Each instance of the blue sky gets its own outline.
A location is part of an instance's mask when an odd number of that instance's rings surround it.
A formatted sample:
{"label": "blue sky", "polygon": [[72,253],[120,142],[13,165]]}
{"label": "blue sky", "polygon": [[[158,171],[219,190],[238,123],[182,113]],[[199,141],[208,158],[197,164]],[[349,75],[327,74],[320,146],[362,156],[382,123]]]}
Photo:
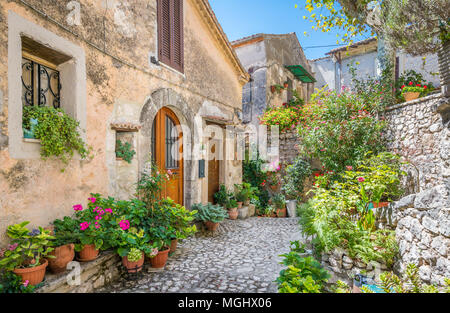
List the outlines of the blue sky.
{"label": "blue sky", "polygon": [[[337,47],[313,48],[307,47],[318,46],[336,45],[336,35],[339,31],[338,30],[327,33],[312,30],[313,23],[302,18],[309,12],[304,9],[304,1],[294,0],[209,0],[212,7],[223,29],[227,35],[230,41],[258,33],[265,33],[278,34],[294,32],[296,33],[308,59],[313,59],[325,56],[325,53]],[[369,38],[369,35],[353,39],[356,41]],[[309,37],[304,36],[304,31],[309,32]],[[295,4],[299,5],[298,9],[293,8]]]}

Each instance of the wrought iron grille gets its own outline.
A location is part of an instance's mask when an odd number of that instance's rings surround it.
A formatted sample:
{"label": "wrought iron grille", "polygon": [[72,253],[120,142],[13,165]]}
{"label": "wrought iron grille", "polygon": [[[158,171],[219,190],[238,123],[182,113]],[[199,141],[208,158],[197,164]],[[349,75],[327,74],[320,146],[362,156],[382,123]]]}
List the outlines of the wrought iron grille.
{"label": "wrought iron grille", "polygon": [[178,133],[174,122],[166,115],[166,125],[165,133],[166,131],[165,139],[166,143],[165,147],[166,151],[165,156],[166,154],[166,165],[165,163],[167,169],[179,169],[178,154],[179,150],[178,143]]}
{"label": "wrought iron grille", "polygon": [[55,108],[60,108],[60,92],[61,88],[59,71],[43,65],[26,58],[22,58],[22,100],[23,106],[52,106]]}

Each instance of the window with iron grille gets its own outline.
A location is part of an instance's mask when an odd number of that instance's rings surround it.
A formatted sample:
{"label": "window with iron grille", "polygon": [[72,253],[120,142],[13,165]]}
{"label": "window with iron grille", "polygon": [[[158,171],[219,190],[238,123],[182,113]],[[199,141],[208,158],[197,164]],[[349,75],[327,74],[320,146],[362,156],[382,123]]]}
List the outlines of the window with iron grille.
{"label": "window with iron grille", "polygon": [[165,135],[165,154],[166,158],[165,163],[165,167],[168,169],[179,169],[178,152],[179,154],[178,136],[178,132],[175,123],[166,115],[166,121],[165,126],[166,124]]}
{"label": "window with iron grille", "polygon": [[60,92],[61,88],[60,77],[60,73],[56,68],[49,64],[44,65],[30,58],[22,57],[22,102],[23,106],[52,106],[55,108],[60,108]]}
{"label": "window with iron grille", "polygon": [[184,72],[184,46],[183,23],[183,0],[158,0],[158,56],[160,61],[178,71],[182,73]]}

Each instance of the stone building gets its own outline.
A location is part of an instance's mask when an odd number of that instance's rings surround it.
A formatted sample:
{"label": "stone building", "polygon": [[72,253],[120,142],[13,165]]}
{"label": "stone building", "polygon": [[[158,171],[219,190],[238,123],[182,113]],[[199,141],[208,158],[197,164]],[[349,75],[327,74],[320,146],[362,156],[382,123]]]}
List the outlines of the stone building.
{"label": "stone building", "polygon": [[[323,88],[326,84],[329,89],[338,91],[345,86],[351,86],[352,82],[352,76],[348,66],[354,64],[356,71],[356,76],[360,79],[364,79],[368,77],[374,77],[378,76],[378,44],[376,38],[370,38],[355,43],[348,48],[344,47],[334,49],[328,52],[325,57],[310,61],[317,82],[315,88]],[[409,70],[413,70],[423,75],[425,82],[430,82],[436,87],[440,86],[438,54],[432,54],[424,56],[412,56],[399,51],[396,54],[396,63],[395,72],[396,78]]]}
{"label": "stone building", "polygon": [[[151,1],[129,0],[98,1],[94,0],[64,1],[38,0],[0,1],[0,241],[5,240],[5,230],[8,225],[26,220],[31,221],[31,226],[47,226],[53,219],[72,214],[72,205],[85,202],[91,192],[123,199],[132,197],[138,179],[151,155],[162,168],[175,173],[164,193],[188,207],[193,203],[208,201],[220,182],[229,186],[242,181],[242,163],[234,157],[235,139],[225,140],[225,126],[239,126],[242,107],[242,86],[248,82],[249,78],[217,20],[207,0],[159,0]],[[48,84],[50,77],[58,77],[61,88],[53,88],[56,105],[80,122],[81,134],[86,143],[93,148],[93,159],[84,160],[74,157],[63,173],[61,161],[49,159],[45,161],[40,158],[40,142],[35,140],[24,139],[22,128],[23,107],[26,103],[25,86],[49,93],[36,83]],[[116,159],[116,139],[130,143],[136,154],[131,163]],[[38,67],[56,75],[43,78],[36,74],[33,81],[24,82],[24,74],[33,67]],[[172,160],[167,153],[178,142],[180,158]],[[49,105],[50,99],[38,103]],[[165,130],[173,130],[170,137]]]}
{"label": "stone building", "polygon": [[[311,74],[312,70],[295,33],[278,35],[268,34],[258,34],[240,39],[231,43],[242,64],[248,71],[251,76],[251,80],[243,87],[243,122],[258,126],[259,122],[258,117],[262,115],[267,107],[272,105],[279,106],[293,98],[292,90],[296,90],[300,97],[307,101],[313,92],[315,79]],[[284,85],[286,82],[289,87],[280,92],[271,92],[271,86],[280,85]]]}

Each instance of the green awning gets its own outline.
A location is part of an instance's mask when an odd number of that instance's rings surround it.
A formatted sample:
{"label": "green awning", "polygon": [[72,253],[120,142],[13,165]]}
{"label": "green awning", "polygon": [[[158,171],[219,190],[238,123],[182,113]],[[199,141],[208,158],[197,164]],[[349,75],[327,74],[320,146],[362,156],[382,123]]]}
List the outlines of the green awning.
{"label": "green awning", "polygon": [[316,82],[316,81],[312,75],[303,67],[300,65],[286,65],[285,67],[291,71],[294,75],[296,78],[305,83],[312,83]]}

